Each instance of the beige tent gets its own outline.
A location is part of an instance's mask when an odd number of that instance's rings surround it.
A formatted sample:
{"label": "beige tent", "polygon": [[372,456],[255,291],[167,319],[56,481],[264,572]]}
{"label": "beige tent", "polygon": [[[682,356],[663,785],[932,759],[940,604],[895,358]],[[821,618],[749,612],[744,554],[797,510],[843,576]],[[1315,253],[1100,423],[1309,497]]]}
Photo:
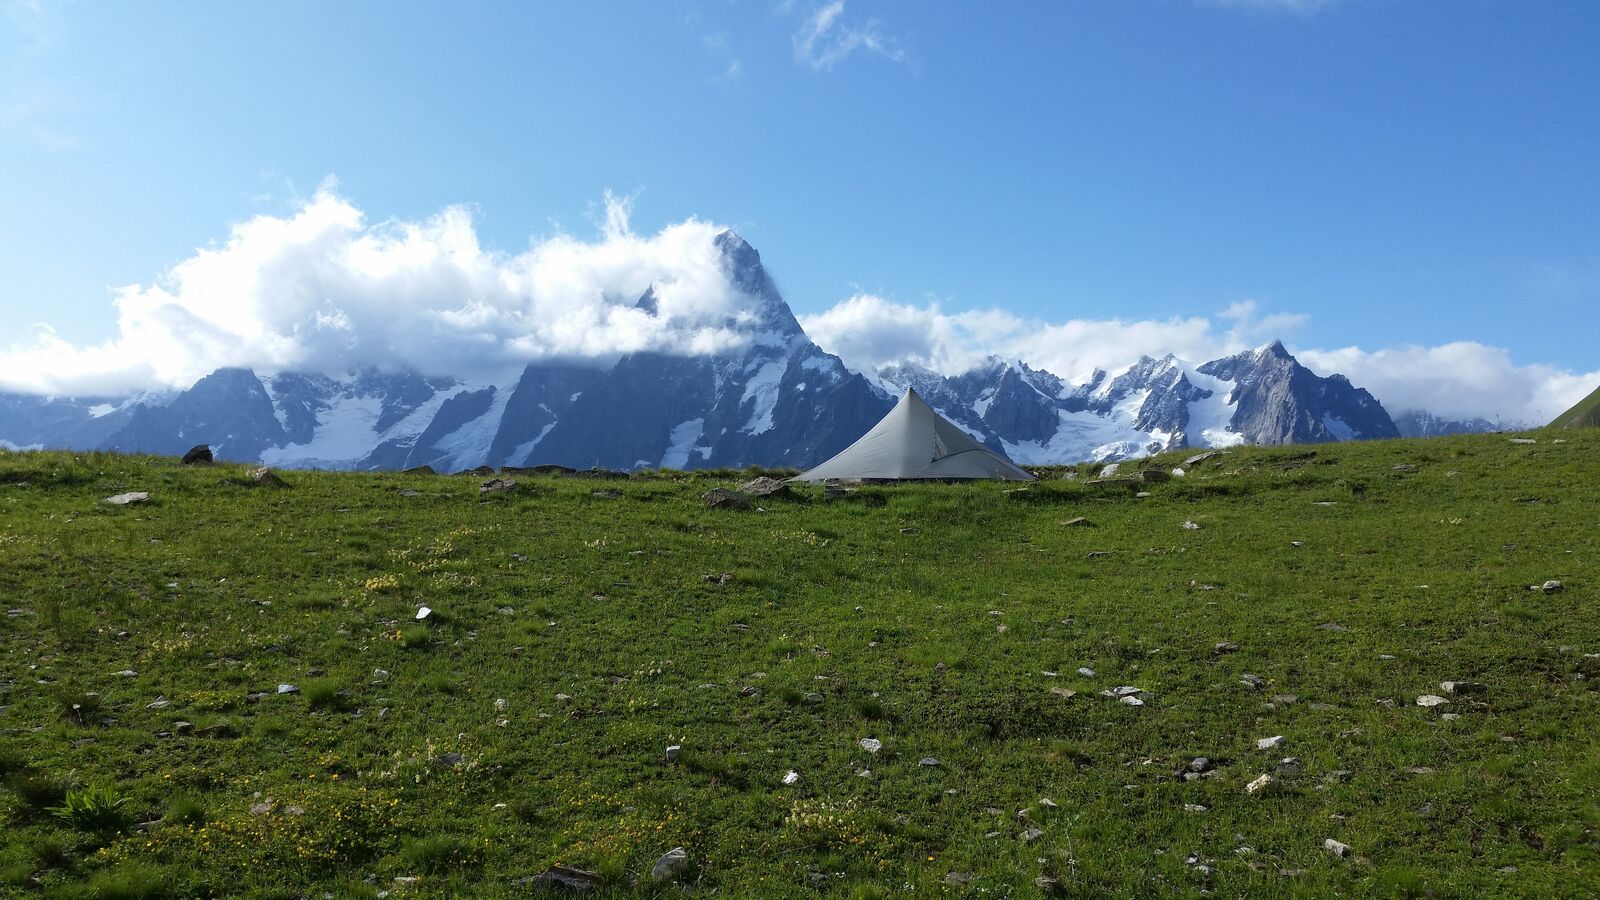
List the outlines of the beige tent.
{"label": "beige tent", "polygon": [[965,480],[980,479],[1034,481],[1034,477],[997,453],[987,448],[939,414],[909,388],[897,405],[864,436],[832,458],[795,478],[799,481],[846,480]]}

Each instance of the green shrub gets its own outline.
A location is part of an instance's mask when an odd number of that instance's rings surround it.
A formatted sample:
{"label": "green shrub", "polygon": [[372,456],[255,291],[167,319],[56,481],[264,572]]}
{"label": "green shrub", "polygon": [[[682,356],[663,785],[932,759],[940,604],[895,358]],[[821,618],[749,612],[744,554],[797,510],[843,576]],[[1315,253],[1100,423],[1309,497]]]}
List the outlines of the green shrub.
{"label": "green shrub", "polygon": [[62,805],[48,808],[49,813],[72,827],[83,831],[107,833],[120,831],[131,825],[132,815],[128,808],[131,798],[119,795],[110,786],[97,786],[84,789],[69,789]]}
{"label": "green shrub", "polygon": [[412,839],[403,846],[399,854],[402,862],[408,872],[431,874],[440,874],[477,865],[481,860],[480,850],[469,840],[451,835],[436,835]]}
{"label": "green shrub", "polygon": [[317,679],[303,684],[302,693],[311,709],[320,709],[335,710],[341,708],[344,704],[344,698],[340,695],[338,682],[332,679]]}
{"label": "green shrub", "polygon": [[407,649],[426,647],[432,638],[428,626],[417,624],[404,626],[400,630],[400,644]]}
{"label": "green shrub", "polygon": [[207,812],[203,804],[197,798],[181,795],[171,799],[167,805],[165,817],[168,821],[179,824],[194,826],[202,825],[207,820]]}

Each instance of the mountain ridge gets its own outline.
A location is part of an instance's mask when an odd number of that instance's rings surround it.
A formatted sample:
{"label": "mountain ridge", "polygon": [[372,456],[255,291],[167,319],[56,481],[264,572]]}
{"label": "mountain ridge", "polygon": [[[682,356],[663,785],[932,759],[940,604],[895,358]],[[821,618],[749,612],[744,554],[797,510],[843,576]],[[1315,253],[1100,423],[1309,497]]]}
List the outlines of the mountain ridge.
{"label": "mountain ridge", "polygon": [[[245,367],[218,369],[184,391],[133,398],[63,399],[0,395],[0,441],[5,446],[181,453],[193,444],[208,443],[219,458],[294,468],[399,469],[426,464],[440,470],[547,464],[623,469],[814,465],[849,445],[881,417],[905,389],[915,387],[934,408],[987,446],[1024,465],[1133,458],[1169,449],[1399,437],[1402,432],[1377,399],[1339,374],[1319,376],[1299,364],[1280,341],[1196,365],[1174,357],[1145,357],[1118,372],[1097,369],[1079,384],[1021,361],[992,358],[965,373],[946,375],[909,364],[858,373],[811,341],[776,287],[757,250],[731,230],[715,237],[722,272],[747,303],[722,324],[745,342],[720,353],[688,356],[649,350],[623,354],[607,365],[598,360],[533,360],[515,376],[494,384],[452,376],[364,368],[340,376],[286,371],[263,376]],[[650,316],[661,315],[654,283],[631,304]],[[1444,427],[1432,418],[1417,427]]]}

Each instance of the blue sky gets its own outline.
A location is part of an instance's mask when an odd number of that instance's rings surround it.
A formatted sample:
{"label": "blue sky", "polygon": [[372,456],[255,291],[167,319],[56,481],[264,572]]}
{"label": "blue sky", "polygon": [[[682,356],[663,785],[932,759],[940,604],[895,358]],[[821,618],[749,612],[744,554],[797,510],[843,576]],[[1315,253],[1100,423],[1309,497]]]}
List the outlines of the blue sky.
{"label": "blue sky", "polygon": [[631,230],[647,235],[692,216],[735,227],[761,250],[797,313],[818,318],[858,293],[945,316],[999,309],[1026,321],[1207,319],[1220,332],[1223,311],[1249,300],[1297,351],[1487,345],[1515,366],[1591,373],[1600,309],[1600,2],[1547,0],[1105,0],[1015,5],[779,2],[463,5],[323,3],[140,5],[8,0],[0,31],[0,346],[28,341],[32,324],[48,321],[61,341],[85,346],[117,337],[112,287],[158,283],[166,271],[254,216],[290,216],[328,179],[371,220],[419,220],[464,203],[484,247],[513,255],[561,231],[594,238],[606,191],[631,198]]}

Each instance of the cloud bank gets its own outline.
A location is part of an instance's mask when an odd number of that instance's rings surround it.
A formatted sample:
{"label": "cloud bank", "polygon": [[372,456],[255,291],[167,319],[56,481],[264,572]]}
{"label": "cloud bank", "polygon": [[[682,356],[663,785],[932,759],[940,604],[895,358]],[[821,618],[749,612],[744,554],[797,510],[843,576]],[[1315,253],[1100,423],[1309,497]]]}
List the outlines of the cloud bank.
{"label": "cloud bank", "polygon": [[1483,418],[1512,424],[1544,424],[1600,386],[1600,372],[1574,373],[1547,365],[1516,365],[1505,350],[1472,342],[1366,350],[1355,347],[1327,350],[1297,346],[1293,338],[1310,320],[1302,314],[1264,313],[1255,301],[1238,302],[1212,316],[1133,321],[1121,319],[1073,319],[1057,322],[1026,318],[998,309],[945,313],[936,303],[920,306],[901,304],[860,293],[819,314],[801,317],[802,325],[817,343],[859,370],[901,363],[919,364],[951,375],[970,369],[991,356],[1019,360],[1080,383],[1097,367],[1116,372],[1143,357],[1171,354],[1196,364],[1284,338],[1301,363],[1321,375],[1341,373],[1373,393],[1393,415],[1419,410],[1454,419]]}
{"label": "cloud bank", "polygon": [[[483,249],[469,209],[453,206],[425,219],[371,222],[353,203],[326,187],[289,214],[256,217],[232,227],[225,240],[197,251],[149,283],[115,291],[116,336],[85,347],[61,339],[47,324],[0,354],[0,391],[76,396],[117,396],[144,390],[183,388],[222,366],[336,374],[371,365],[490,380],[510,377],[531,360],[557,358],[605,362],[634,351],[700,354],[739,349],[756,318],[752,303],[727,278],[715,240],[724,226],[692,218],[645,236],[631,230],[627,201],[608,196],[593,239],[562,234],[534,240],[519,254]],[[1517,365],[1505,350],[1473,342],[1417,347],[1320,349],[1296,338],[1310,323],[1306,315],[1272,312],[1247,299],[1210,315],[1153,320],[1074,318],[1051,322],[996,308],[947,312],[936,303],[913,305],[861,293],[799,320],[817,343],[860,371],[906,362],[957,375],[996,355],[1082,381],[1095,368],[1118,370],[1145,356],[1175,355],[1194,364],[1282,338],[1308,367],[1323,375],[1339,371],[1375,394],[1393,414],[1421,408],[1448,418],[1482,417],[1511,423],[1548,421],[1600,385],[1600,372],[1576,373],[1545,365]],[[654,285],[657,313],[636,308],[637,299]]]}
{"label": "cloud bank", "polygon": [[[31,340],[0,353],[0,390],[58,394],[98,394],[185,386],[221,366],[247,366],[269,372],[289,370],[342,372],[361,365],[417,368],[433,374],[486,375],[547,357],[601,358],[642,350],[700,354],[728,349],[746,340],[739,326],[747,304],[725,277],[713,239],[721,227],[694,218],[645,237],[631,232],[626,201],[607,196],[602,235],[590,242],[563,234],[535,242],[522,254],[499,254],[480,247],[471,213],[454,206],[424,220],[369,222],[358,207],[325,188],[289,216],[260,216],[234,226],[222,244],[199,250],[151,283],[116,290],[117,336],[101,345],[82,347],[63,342],[48,325],[38,326]],[[643,292],[655,285],[657,315],[633,307]]]}

